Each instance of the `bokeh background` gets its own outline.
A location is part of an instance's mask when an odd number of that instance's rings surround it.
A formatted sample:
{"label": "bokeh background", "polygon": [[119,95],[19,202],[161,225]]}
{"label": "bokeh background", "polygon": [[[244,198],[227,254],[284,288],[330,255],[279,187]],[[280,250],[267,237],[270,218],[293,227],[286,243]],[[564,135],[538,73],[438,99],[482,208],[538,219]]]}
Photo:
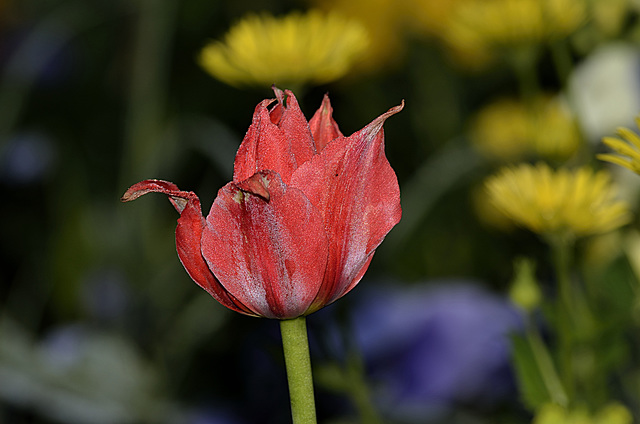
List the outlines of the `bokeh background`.
{"label": "bokeh background", "polygon": [[[533,322],[554,357],[554,337],[543,308],[555,295],[555,277],[548,246],[538,235],[513,225],[491,207],[482,182],[505,164],[545,160],[555,166],[588,165],[610,169],[632,211],[636,211],[639,176],[597,161],[594,154],[606,150],[599,140],[623,126],[637,130],[633,120],[640,112],[640,3],[635,0],[583,0],[550,2],[561,10],[527,28],[536,10],[503,5],[494,12],[479,13],[477,0],[286,1],[118,0],[0,0],[0,423],[120,424],[125,423],[233,424],[290,422],[288,396],[277,321],[247,318],[224,309],[189,279],[174,252],[175,211],[163,196],[148,196],[129,205],[118,201],[129,185],[147,178],[167,179],[199,195],[206,214],[218,189],[231,179],[234,156],[260,100],[274,96],[269,84],[229,86],[200,67],[199,52],[209,41],[222,39],[231,26],[249,13],[285,14],[312,9],[335,10],[368,28],[370,47],[343,77],[319,84],[298,80],[296,89],[303,112],[310,118],[328,91],[342,132],[350,134],[404,99],[407,107],[385,123],[386,151],[402,189],[403,219],[382,244],[361,284],[341,301],[308,317],[319,419],[324,423],[527,423],[537,418],[548,398],[532,395],[535,376],[526,384],[526,348],[516,370],[513,341]],[[622,229],[578,241],[573,272],[576,279],[589,287],[595,323],[576,359],[591,388],[575,405],[594,422],[629,423],[628,413],[640,417],[639,306],[637,275],[640,253],[636,219]],[[528,313],[509,296],[515,280],[529,277],[537,291]],[[532,124],[522,104],[541,105]],[[614,420],[600,410],[614,404],[622,408]],[[517,257],[529,266],[527,273],[513,266]]]}

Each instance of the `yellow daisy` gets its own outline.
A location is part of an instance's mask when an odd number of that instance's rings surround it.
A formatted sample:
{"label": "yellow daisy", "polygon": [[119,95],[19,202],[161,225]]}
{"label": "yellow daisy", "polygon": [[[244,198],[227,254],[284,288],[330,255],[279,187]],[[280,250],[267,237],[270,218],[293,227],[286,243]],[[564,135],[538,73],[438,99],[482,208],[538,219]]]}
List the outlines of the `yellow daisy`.
{"label": "yellow daisy", "polygon": [[305,14],[295,12],[280,19],[269,15],[249,15],[231,28],[222,41],[214,41],[206,45],[201,52],[199,59],[201,66],[213,76],[231,85],[257,85],[268,86],[274,84],[285,86],[297,86],[307,83],[326,83],[344,76],[368,47],[369,41],[366,29],[357,20],[349,20],[335,13],[325,13],[313,10]]}
{"label": "yellow daisy", "polygon": [[356,19],[364,25],[369,36],[370,42],[369,47],[356,67],[358,71],[373,71],[399,63],[405,49],[406,13],[405,0],[311,0],[314,6],[326,11],[333,11],[349,18]]}
{"label": "yellow daisy", "polygon": [[456,9],[456,7],[462,0],[404,0],[406,4],[405,9],[407,12],[408,21],[414,25],[419,32],[425,34],[439,37],[446,28],[449,20]]}
{"label": "yellow daisy", "polygon": [[605,1],[593,1],[591,5],[592,9],[590,15],[591,19],[604,35],[612,38],[618,35],[623,28],[625,22],[628,18],[633,6],[630,0],[609,0]]}
{"label": "yellow daisy", "polygon": [[517,100],[505,98],[493,102],[481,109],[473,120],[471,128],[471,139],[479,150],[489,157],[501,160],[511,161],[534,155],[538,157],[559,160],[566,160],[575,153],[579,147],[581,140],[576,123],[569,110],[560,99],[549,96],[540,96],[531,107]]}
{"label": "yellow daisy", "polygon": [[[596,158],[622,166],[631,170],[636,173],[640,174],[640,136],[628,129],[624,128],[619,128],[616,133],[623,140],[613,137],[604,137],[602,142],[619,154],[598,154]],[[636,117],[635,122],[640,129],[640,117]]]}
{"label": "yellow daisy", "polygon": [[527,164],[504,168],[496,175],[489,178],[485,183],[490,199],[499,210],[518,224],[544,236],[576,237],[602,233],[615,229],[629,222],[630,214],[628,206],[624,201],[615,200],[616,192],[612,184],[609,173],[605,171],[596,172],[586,167],[574,170],[564,168],[554,171],[546,164],[540,163],[534,166]]}
{"label": "yellow daisy", "polygon": [[568,424],[632,424],[633,418],[631,414],[627,408],[620,404],[614,403],[609,403],[595,414],[590,414],[586,408],[577,408],[572,410],[568,410],[556,404],[549,403],[542,406],[537,412],[531,424],[555,424],[559,423]]}
{"label": "yellow daisy", "polygon": [[584,0],[459,0],[443,36],[455,50],[473,52],[483,51],[488,52],[500,47],[536,44],[569,35],[585,21],[586,9]]}

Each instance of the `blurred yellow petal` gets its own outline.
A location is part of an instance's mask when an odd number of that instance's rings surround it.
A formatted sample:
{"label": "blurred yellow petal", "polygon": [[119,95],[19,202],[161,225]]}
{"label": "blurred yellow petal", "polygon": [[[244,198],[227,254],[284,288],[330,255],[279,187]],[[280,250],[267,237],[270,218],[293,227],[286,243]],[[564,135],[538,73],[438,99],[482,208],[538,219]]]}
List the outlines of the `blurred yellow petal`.
{"label": "blurred yellow petal", "polygon": [[385,0],[313,0],[314,6],[326,11],[330,11],[357,20],[363,24],[369,34],[370,44],[361,61],[356,66],[357,70],[363,71],[389,67],[398,62],[405,49],[405,20],[406,10],[403,1]]}
{"label": "blurred yellow petal", "polygon": [[206,45],[201,52],[199,59],[201,66],[213,76],[231,85],[259,85],[268,86],[273,84],[297,86],[308,83],[326,83],[344,76],[367,49],[369,41],[365,28],[357,21],[347,19],[335,13],[325,13],[318,11],[311,11],[305,14],[295,13],[279,18],[268,15],[250,15],[233,26],[226,35],[223,41],[215,41]]}
{"label": "blurred yellow petal", "polygon": [[598,159],[618,165],[640,174],[640,168],[637,167],[633,162],[622,157],[611,154],[597,154],[596,156]]}
{"label": "blurred yellow petal", "polygon": [[632,144],[638,149],[640,149],[640,137],[636,134],[630,130],[625,128],[620,128],[617,130],[617,134],[628,142]]}
{"label": "blurred yellow petal", "polygon": [[506,167],[485,182],[489,198],[499,210],[518,224],[542,235],[552,235],[576,237],[607,232],[628,223],[631,217],[626,202],[616,200],[616,191],[611,182],[609,174],[605,171],[595,172],[585,167],[574,171],[564,168],[554,171],[548,165],[541,163],[534,166],[525,164],[514,167]]}
{"label": "blurred yellow petal", "polygon": [[[640,174],[640,136],[628,129],[624,128],[618,128],[617,133],[621,139],[613,137],[603,137],[602,142],[621,156],[606,153],[595,155],[598,159],[619,165],[639,174]],[[640,119],[636,118],[636,123],[640,128]]]}
{"label": "blurred yellow petal", "polygon": [[616,403],[610,403],[600,410],[595,414],[591,414],[585,407],[580,407],[568,409],[558,405],[549,403],[542,406],[537,412],[531,424],[630,424],[634,421],[628,409],[621,405]]}
{"label": "blurred yellow petal", "polygon": [[473,119],[471,127],[471,139],[480,152],[491,158],[506,161],[513,161],[534,155],[538,157],[556,160],[566,160],[574,154],[580,146],[581,140],[575,120],[567,109],[559,99],[549,96],[541,96],[535,100],[533,105],[529,106],[519,101],[512,99],[501,99],[493,102],[481,109]]}
{"label": "blurred yellow petal", "polygon": [[593,421],[594,424],[632,424],[633,418],[631,414],[627,408],[620,404],[613,403],[606,406],[601,410],[597,414]]}
{"label": "blurred yellow petal", "polygon": [[625,18],[627,18],[630,10],[630,0],[609,0],[603,1],[594,1],[591,6],[593,9],[591,15],[598,28],[608,37],[613,37],[617,35],[623,27],[624,25]]}
{"label": "blurred yellow petal", "polygon": [[550,403],[543,406],[536,414],[531,424],[567,424],[567,414],[563,407],[559,405]]}
{"label": "blurred yellow petal", "polygon": [[504,47],[537,44],[569,35],[579,27],[586,19],[586,8],[584,0],[458,0],[443,34],[443,36],[454,50],[472,52],[479,50],[490,52]]}
{"label": "blurred yellow petal", "polygon": [[626,156],[633,160],[640,160],[640,151],[623,141],[612,137],[606,137],[602,139],[604,144],[605,144],[617,153],[621,155]]}

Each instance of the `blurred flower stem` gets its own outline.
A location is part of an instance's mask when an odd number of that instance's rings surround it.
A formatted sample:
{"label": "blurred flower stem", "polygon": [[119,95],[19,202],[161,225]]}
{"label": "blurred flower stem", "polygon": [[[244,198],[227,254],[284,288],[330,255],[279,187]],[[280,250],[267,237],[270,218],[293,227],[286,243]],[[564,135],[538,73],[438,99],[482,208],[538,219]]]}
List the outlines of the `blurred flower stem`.
{"label": "blurred flower stem", "polygon": [[555,322],[558,340],[559,370],[562,382],[569,400],[573,399],[574,393],[573,352],[575,324],[574,306],[573,302],[574,294],[570,274],[571,254],[573,243],[569,238],[558,235],[550,238],[550,243],[556,275],[558,290],[555,317]]}
{"label": "blurred flower stem", "polygon": [[[63,47],[82,31],[94,23],[95,19],[86,8],[75,3],[63,2],[60,6],[53,8],[51,12],[37,21],[21,42],[18,48],[5,59],[0,74],[0,147],[3,147],[28,103],[30,94],[37,82],[44,72],[47,65]],[[48,48],[42,49],[43,40],[46,40]]]}
{"label": "blurred flower stem", "polygon": [[165,150],[156,147],[161,137],[163,117],[165,112],[167,79],[168,79],[170,42],[173,31],[173,18],[175,14],[175,1],[138,0],[138,24],[134,42],[128,107],[122,171],[123,186],[128,186],[131,182],[143,176],[155,173],[160,159],[159,155]]}
{"label": "blurred flower stem", "polygon": [[531,348],[543,381],[549,394],[551,401],[566,408],[568,402],[567,395],[565,391],[558,375],[552,359],[546,346],[540,335],[536,325],[531,321],[531,317],[527,315],[526,324],[526,335]]}
{"label": "blurred flower stem", "polygon": [[371,394],[365,376],[365,371],[362,357],[358,351],[352,350],[348,355],[348,363],[345,372],[345,382],[348,393],[360,416],[360,422],[370,424],[382,424],[383,422],[372,402]]}
{"label": "blurred flower stem", "polygon": [[[136,14],[135,27],[130,48],[131,52],[128,93],[124,126],[123,143],[119,172],[118,190],[147,175],[157,174],[163,159],[173,157],[170,146],[167,146],[166,128],[168,87],[168,77],[170,66],[170,55],[176,12],[177,1],[137,0],[133,2]],[[146,204],[137,209],[138,218],[132,220],[130,212],[122,213],[121,231],[125,233],[129,231],[127,222],[140,222],[139,228],[142,234],[137,242],[150,261],[156,260],[152,237],[157,227],[151,204]]]}
{"label": "blurred flower stem", "polygon": [[[317,384],[329,390],[345,395],[351,402],[359,417],[357,422],[369,424],[382,424],[383,421],[373,399],[369,383],[362,351],[355,341],[358,336],[355,332],[341,331],[341,342],[345,347],[344,361],[337,361],[317,367],[315,375]],[[382,332],[379,337],[384,337]]]}
{"label": "blurred flower stem", "polygon": [[288,320],[281,320],[280,323],[284,354],[289,388],[292,416],[294,424],[299,424],[316,423],[316,416],[313,384],[305,315],[297,318]]}
{"label": "blurred flower stem", "polygon": [[566,39],[561,39],[550,43],[550,50],[557,77],[561,87],[566,87],[568,79],[571,73],[573,66],[571,54]]}
{"label": "blurred flower stem", "polygon": [[539,84],[536,72],[536,64],[538,59],[539,53],[534,46],[514,49],[509,56],[509,61],[514,71],[517,80],[518,86],[522,100],[531,108],[535,100],[534,100],[540,92]]}

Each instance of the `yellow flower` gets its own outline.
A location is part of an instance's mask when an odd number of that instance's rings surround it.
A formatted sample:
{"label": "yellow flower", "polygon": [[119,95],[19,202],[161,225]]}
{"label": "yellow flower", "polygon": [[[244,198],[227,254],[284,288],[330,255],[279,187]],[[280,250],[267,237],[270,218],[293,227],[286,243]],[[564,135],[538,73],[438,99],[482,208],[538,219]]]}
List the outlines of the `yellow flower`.
{"label": "yellow flower", "polygon": [[594,415],[588,413],[585,408],[577,408],[573,410],[568,410],[558,405],[549,403],[542,406],[531,423],[534,424],[632,424],[633,420],[631,413],[622,405],[615,403],[608,404]]}
{"label": "yellow flower", "polygon": [[202,67],[215,77],[231,85],[300,85],[306,83],[326,83],[344,76],[358,58],[367,48],[369,41],[366,30],[359,22],[347,19],[335,13],[324,13],[314,10],[305,14],[293,13],[282,18],[277,18],[267,15],[250,15],[233,26],[226,35],[224,41],[214,41],[204,47],[199,57]]}
{"label": "yellow flower", "polygon": [[513,303],[528,313],[530,313],[541,304],[542,294],[537,280],[535,276],[535,263],[529,259],[519,258],[514,263],[515,276],[512,282],[509,291],[509,297]]}
{"label": "yellow flower", "polygon": [[[640,174],[640,136],[628,129],[620,127],[617,131],[618,136],[624,140],[613,137],[604,137],[603,142],[621,156],[610,154],[598,154],[596,158],[622,166]],[[635,122],[640,129],[640,117],[636,117]]]}
{"label": "yellow flower", "polygon": [[627,231],[613,231],[605,234],[598,235],[591,238],[582,248],[582,261],[589,270],[599,270],[603,269],[609,265],[623,253],[623,248],[626,239],[622,237],[627,235]]}
{"label": "yellow flower", "polygon": [[445,29],[460,0],[404,0],[406,3],[405,10],[409,11],[407,14],[410,21],[418,31],[427,35],[440,36]]}
{"label": "yellow flower", "polygon": [[510,99],[502,99],[494,102],[483,108],[476,116],[472,123],[471,130],[471,139],[479,150],[487,156],[506,161],[513,161],[530,155],[557,160],[565,160],[575,153],[580,145],[580,137],[576,123],[569,111],[559,99],[548,96],[540,96],[530,108],[521,102]]}
{"label": "yellow flower", "polygon": [[617,36],[624,25],[625,20],[628,18],[631,6],[630,0],[608,0],[606,1],[593,1],[591,6],[592,8],[591,14],[592,19],[596,25],[606,36],[611,37]]}
{"label": "yellow flower", "polygon": [[369,36],[370,44],[360,63],[355,66],[360,70],[373,70],[389,66],[398,63],[405,49],[405,8],[402,0],[312,0],[313,4],[323,10],[337,12],[344,16],[356,19],[364,25]]}
{"label": "yellow flower", "polygon": [[627,203],[615,199],[616,194],[609,175],[606,171],[595,172],[586,167],[574,171],[564,168],[554,171],[546,164],[540,163],[535,166],[524,164],[514,167],[505,167],[496,175],[489,178],[485,183],[490,198],[496,207],[516,223],[544,236],[576,237],[607,232],[625,224],[631,219]]}
{"label": "yellow flower", "polygon": [[496,48],[518,45],[535,44],[549,40],[563,37],[570,34],[584,22],[586,15],[584,0],[459,0],[444,35],[445,39],[456,49],[470,52],[485,51],[489,52]]}
{"label": "yellow flower", "polygon": [[486,188],[481,180],[471,191],[470,196],[470,200],[476,216],[481,224],[489,229],[494,229],[502,232],[509,233],[515,230],[516,227],[511,219],[503,214],[489,198],[487,195]]}

